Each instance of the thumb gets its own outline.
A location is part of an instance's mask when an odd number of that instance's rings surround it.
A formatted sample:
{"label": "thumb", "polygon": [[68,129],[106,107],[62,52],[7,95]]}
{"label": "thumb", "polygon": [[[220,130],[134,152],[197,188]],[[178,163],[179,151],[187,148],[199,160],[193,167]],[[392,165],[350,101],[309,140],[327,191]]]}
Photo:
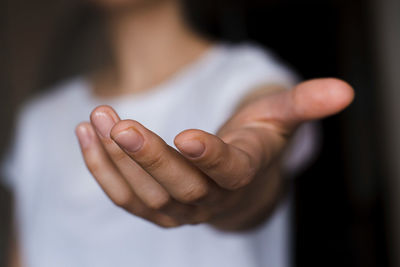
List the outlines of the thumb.
{"label": "thumb", "polygon": [[310,120],[320,119],[337,113],[346,108],[354,99],[354,91],[350,85],[342,80],[330,78],[324,79],[316,79],[304,82],[295,87],[293,91],[287,92],[288,96],[282,95],[282,97],[289,98],[288,115],[291,116],[287,119],[300,122]]}
{"label": "thumb", "polygon": [[256,162],[255,166],[259,166],[262,162],[267,165],[281,149],[285,143],[285,139],[279,138],[273,133],[277,133],[282,137],[286,137],[290,135],[300,123],[311,120],[320,119],[337,113],[346,108],[352,101],[354,97],[354,92],[351,86],[345,82],[337,79],[328,78],[326,79],[317,79],[311,80],[301,83],[291,90],[271,94],[249,103],[237,112],[218,132],[218,136],[226,143],[231,144],[250,155],[254,162]]}
{"label": "thumb", "polygon": [[354,100],[354,91],[350,85],[342,80],[331,78],[316,79],[303,82],[299,84],[291,90],[274,93],[246,106],[238,115],[239,119],[243,123],[247,122],[251,123],[258,122],[262,122],[275,125],[285,132],[289,132],[299,124],[305,121],[320,119],[337,113],[346,108]]}

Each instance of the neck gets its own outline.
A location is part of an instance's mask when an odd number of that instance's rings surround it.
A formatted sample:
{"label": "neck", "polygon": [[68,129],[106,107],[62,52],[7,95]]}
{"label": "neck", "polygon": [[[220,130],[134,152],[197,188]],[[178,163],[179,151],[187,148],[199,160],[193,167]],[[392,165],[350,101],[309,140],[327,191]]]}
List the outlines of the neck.
{"label": "neck", "polygon": [[108,15],[109,28],[111,35],[114,59],[113,66],[99,76],[98,82],[95,82],[95,93],[101,95],[114,95],[146,91],[159,84],[178,71],[202,55],[211,44],[206,40],[195,34],[184,23],[180,8],[177,0],[162,0],[150,6],[138,8],[128,11],[115,12]]}

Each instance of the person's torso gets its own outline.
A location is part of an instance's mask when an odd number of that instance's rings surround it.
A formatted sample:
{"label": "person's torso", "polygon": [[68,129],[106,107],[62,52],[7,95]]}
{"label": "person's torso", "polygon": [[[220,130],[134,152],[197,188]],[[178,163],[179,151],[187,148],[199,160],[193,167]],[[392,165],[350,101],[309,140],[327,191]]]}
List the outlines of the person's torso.
{"label": "person's torso", "polygon": [[[229,118],[241,97],[254,86],[264,81],[262,75],[256,73],[267,70],[257,67],[257,58],[251,59],[251,53],[245,51],[255,49],[250,46],[235,50],[225,47],[218,47],[162,85],[146,93],[107,100],[97,99],[91,95],[90,85],[82,78],[75,79],[60,86],[31,106],[25,128],[31,133],[25,138],[26,154],[21,157],[21,169],[17,171],[22,176],[15,181],[15,187],[23,253],[28,266],[36,267],[91,266],[101,267],[148,266],[250,266],[286,266],[288,261],[287,222],[287,205],[283,204],[261,228],[245,233],[223,233],[205,225],[185,226],[174,229],[164,229],[128,213],[112,204],[85,167],[73,129],[79,122],[87,120],[92,109],[99,104],[111,104],[123,119],[135,119],[156,133],[172,146],[174,137],[183,130],[193,128],[215,133],[224,121]],[[277,81],[291,78],[282,68],[283,74],[275,69]],[[245,53],[245,60],[234,54]]]}

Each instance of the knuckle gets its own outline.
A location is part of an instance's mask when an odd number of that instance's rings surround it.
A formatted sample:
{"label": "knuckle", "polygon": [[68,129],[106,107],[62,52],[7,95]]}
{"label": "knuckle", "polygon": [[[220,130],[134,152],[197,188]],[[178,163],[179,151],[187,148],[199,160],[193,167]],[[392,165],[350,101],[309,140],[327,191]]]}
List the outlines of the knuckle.
{"label": "knuckle", "polygon": [[113,195],[115,196],[110,197],[113,203],[117,206],[121,207],[125,209],[129,209],[132,201],[132,195],[128,192],[121,192],[118,194]]}
{"label": "knuckle", "polygon": [[115,163],[121,163],[119,162],[123,163],[125,159],[126,161],[127,156],[126,153],[119,149],[114,149],[116,150],[111,151],[111,157]]}
{"label": "knuckle", "polygon": [[89,157],[87,158],[86,159],[86,165],[88,169],[92,174],[93,176],[97,177],[97,175],[100,169],[101,165],[98,160],[93,159],[95,158]]}
{"label": "knuckle", "polygon": [[175,228],[176,228],[183,225],[176,220],[170,219],[163,219],[156,222],[155,223],[159,226],[166,229]]}
{"label": "knuckle", "polygon": [[257,171],[256,165],[254,165],[252,160],[249,157],[247,161],[245,164],[244,171],[241,172],[236,175],[230,179],[225,187],[230,190],[237,190],[242,188],[248,185],[253,181]]}
{"label": "knuckle", "polygon": [[169,205],[171,201],[171,197],[169,195],[163,194],[159,194],[156,196],[154,196],[146,202],[147,205],[150,209],[158,211],[162,210],[167,206]]}
{"label": "knuckle", "polygon": [[254,175],[252,171],[247,171],[245,174],[239,177],[235,177],[233,180],[232,178],[230,184],[227,185],[227,188],[231,190],[237,190],[242,188],[248,185],[253,181]]}
{"label": "knuckle", "polygon": [[143,168],[149,171],[151,171],[159,169],[163,167],[165,162],[165,159],[162,152],[157,152],[159,153],[156,153],[150,157],[146,158],[146,159],[141,161],[141,163],[140,163]]}
{"label": "knuckle", "polygon": [[224,165],[224,161],[225,161],[223,157],[219,156],[215,156],[209,159],[204,161],[204,167],[207,169],[215,169],[219,167]]}
{"label": "knuckle", "polygon": [[212,216],[211,215],[209,212],[203,212],[199,214],[192,220],[193,221],[189,224],[195,225],[203,223],[209,222]]}
{"label": "knuckle", "polygon": [[199,186],[193,186],[189,187],[184,191],[180,200],[180,202],[181,202],[185,204],[195,203],[200,201],[204,199],[208,194],[209,189],[207,186],[201,185],[197,185]]}

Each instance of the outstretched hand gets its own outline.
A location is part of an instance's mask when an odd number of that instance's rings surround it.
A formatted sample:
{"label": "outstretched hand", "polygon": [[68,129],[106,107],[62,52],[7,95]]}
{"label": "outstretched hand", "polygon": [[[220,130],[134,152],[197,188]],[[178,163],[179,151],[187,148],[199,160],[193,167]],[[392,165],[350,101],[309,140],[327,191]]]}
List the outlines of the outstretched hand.
{"label": "outstretched hand", "polygon": [[352,88],[345,82],[334,79],[318,79],[301,83],[290,91],[282,91],[263,96],[249,102],[238,110],[221,128],[216,135],[199,130],[187,130],[178,134],[174,140],[177,150],[169,146],[156,134],[147,129],[137,121],[129,120],[121,120],[113,109],[107,106],[101,106],[92,111],[90,123],[81,123],[76,130],[86,164],[92,174],[112,201],[129,212],[164,227],[171,227],[205,222],[225,230],[237,230],[251,227],[262,221],[274,206],[280,194],[280,156],[295,129],[303,122],[323,118],[334,114],[342,110],[352,102],[354,95]]}

